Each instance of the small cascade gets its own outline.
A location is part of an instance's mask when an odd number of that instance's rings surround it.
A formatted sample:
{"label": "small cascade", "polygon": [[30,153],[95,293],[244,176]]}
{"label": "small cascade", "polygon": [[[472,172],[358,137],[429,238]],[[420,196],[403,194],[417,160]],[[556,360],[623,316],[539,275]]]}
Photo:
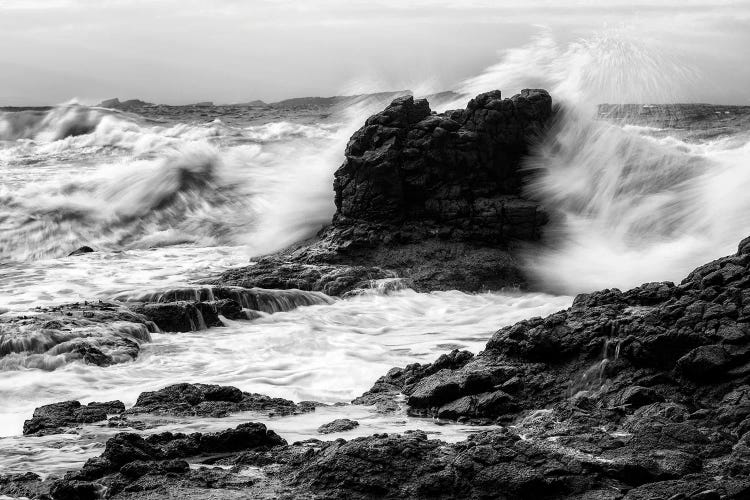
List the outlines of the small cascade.
{"label": "small cascade", "polygon": [[368,288],[363,288],[354,290],[348,293],[346,296],[352,296],[373,294],[378,295],[386,295],[403,290],[412,288],[413,284],[408,278],[393,277],[389,278],[375,279],[369,281]]}
{"label": "small cascade", "polygon": [[257,288],[247,289],[239,287],[216,288],[215,292],[219,298],[231,298],[237,301],[244,308],[254,311],[266,313],[286,312],[304,306],[332,304],[335,300],[320,292],[313,292],[294,289],[286,290],[273,290]]}
{"label": "small cascade", "polygon": [[216,300],[214,296],[212,287],[181,287],[149,292],[127,292],[116,295],[113,299],[122,302],[166,303],[168,302],[187,301],[204,302]]}
{"label": "small cascade", "polygon": [[117,321],[107,324],[84,326],[72,326],[50,321],[42,329],[34,322],[19,326],[7,327],[5,332],[0,336],[0,371],[30,369],[54,370],[71,362],[86,359],[86,356],[93,356],[103,365],[132,361],[138,353],[138,345],[152,341],[151,332],[159,329],[153,324],[149,325],[124,321]]}
{"label": "small cascade", "polygon": [[[322,292],[306,291],[294,289],[284,290],[276,290],[256,288],[230,287],[205,287],[187,287],[175,288],[146,292],[130,292],[118,294],[112,299],[123,302],[158,303],[167,303],[183,301],[210,303],[225,299],[235,300],[243,309],[265,313],[272,313],[289,311],[304,306],[332,304],[335,300]],[[195,317],[195,328],[206,324],[202,317]]]}
{"label": "small cascade", "polygon": [[599,360],[583,372],[579,379],[573,382],[570,389],[570,397],[582,391],[597,391],[605,384],[607,376],[608,367],[619,359],[622,341],[619,335],[619,322],[615,320],[609,322],[602,327],[602,333],[604,337],[604,341],[601,356]]}

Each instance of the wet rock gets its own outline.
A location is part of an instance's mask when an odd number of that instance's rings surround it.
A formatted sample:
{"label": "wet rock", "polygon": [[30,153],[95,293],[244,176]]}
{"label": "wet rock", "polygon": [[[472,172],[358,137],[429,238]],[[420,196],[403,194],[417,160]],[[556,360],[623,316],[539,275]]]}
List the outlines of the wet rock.
{"label": "wet rock", "polygon": [[44,498],[49,492],[49,484],[42,481],[41,477],[34,473],[29,472],[25,473],[0,475],[0,495],[4,495],[13,498]]}
{"label": "wet rock", "polygon": [[237,301],[230,299],[223,299],[207,303],[209,305],[215,308],[216,312],[221,315],[230,320],[243,320],[248,318],[241,305]]}
{"label": "wet rock", "polygon": [[82,246],[68,254],[68,256],[75,256],[82,255],[87,253],[91,253],[95,252],[95,250],[88,246]]}
{"label": "wet rock", "polygon": [[215,305],[199,302],[178,301],[165,303],[149,303],[129,306],[131,310],[146,317],[157,325],[160,330],[170,332],[186,332],[202,330],[212,326],[222,326],[217,310]]}
{"label": "wet rock", "polygon": [[188,331],[223,325],[219,317],[221,315],[228,319],[255,319],[259,313],[273,313],[293,310],[297,307],[332,303],[333,299],[323,293],[296,289],[288,290],[277,290],[239,286],[196,286],[164,289],[148,292],[119,294],[115,299],[128,304],[131,309],[149,317],[163,329],[170,331]]}
{"label": "wet rock", "polygon": [[727,369],[730,362],[730,358],[725,348],[720,345],[704,345],[696,348],[687,353],[677,361],[677,365],[685,377],[697,380],[701,380],[716,375]]}
{"label": "wet rock", "polygon": [[92,423],[106,420],[109,414],[121,413],[126,409],[121,401],[114,401],[103,403],[94,402],[84,405],[77,401],[67,401],[47,405],[36,408],[31,419],[24,422],[23,435],[41,435],[61,433],[82,424]]}
{"label": "wet rock", "polygon": [[0,365],[3,369],[34,368],[53,370],[70,362],[77,361],[103,366],[134,360],[138,355],[141,343],[150,341],[150,333],[156,330],[156,326],[143,315],[137,314],[120,305],[99,301],[39,307],[26,314],[7,314],[0,316]]}
{"label": "wet rock", "polygon": [[[418,365],[392,369],[357,401],[395,409],[404,395],[408,413],[465,421],[510,422],[530,442],[543,442],[567,457],[582,453],[607,466],[604,476],[633,488],[632,498],[656,498],[645,485],[684,480],[686,497],[716,488],[705,486],[740,479],[737,491],[745,491],[750,473],[750,449],[742,439],[750,430],[750,340],[747,335],[750,315],[743,312],[750,297],[750,255],[740,252],[699,267],[677,286],[671,283],[648,283],[629,291],[605,290],[576,297],[572,307],[544,318],[532,318],[498,330],[481,353],[444,366]],[[721,494],[728,498],[742,498],[742,494]]]}
{"label": "wet rock", "polygon": [[[160,462],[206,454],[214,454],[235,452],[259,448],[269,448],[287,443],[272,431],[266,429],[265,425],[258,423],[244,423],[235,428],[213,433],[174,434],[168,432],[150,435],[145,438],[137,434],[121,433],[108,440],[101,456],[88,460],[80,472],[68,475],[63,483],[82,481],[92,481],[110,473],[120,472],[122,467],[133,462]],[[132,466],[125,471],[137,477],[136,466]],[[173,463],[168,466],[184,470],[182,463]]]}
{"label": "wet rock", "polygon": [[288,415],[314,411],[315,403],[303,403],[297,404],[291,401],[280,398],[274,398],[264,395],[247,393],[231,386],[180,383],[168,386],[157,391],[141,393],[133,407],[127,410],[127,414],[142,414],[173,415],[177,416],[188,415],[222,417],[232,413],[243,411],[253,411],[271,415]]}
{"label": "wet rock", "polygon": [[482,94],[471,100],[466,109],[433,116],[426,100],[416,100],[409,96],[398,98],[383,111],[370,117],[362,128],[353,135],[346,149],[346,161],[335,174],[336,218],[375,222],[429,221],[442,228],[449,238],[503,240],[509,237],[532,238],[543,220],[534,204],[514,196],[520,192],[522,176],[518,165],[528,143],[552,114],[551,99],[545,90],[525,90],[519,95],[503,100],[498,90]]}
{"label": "wet rock", "polygon": [[646,405],[663,400],[663,397],[650,388],[639,386],[631,386],[624,390],[620,397],[619,403],[622,405],[627,405],[633,408],[639,408]]}
{"label": "wet rock", "polygon": [[337,419],[333,421],[328,423],[321,426],[317,429],[318,433],[323,434],[327,434],[339,432],[343,432],[351,430],[359,426],[359,422],[353,420],[347,419]]}
{"label": "wet rock", "polygon": [[50,492],[53,499],[58,500],[96,500],[102,498],[105,488],[101,485],[84,481],[59,481],[52,485]]}
{"label": "wet rock", "polygon": [[392,272],[376,267],[321,264],[308,264],[301,262],[288,261],[280,257],[271,256],[260,259],[256,264],[249,267],[229,270],[214,282],[221,285],[231,285],[249,288],[255,287],[271,289],[296,289],[308,291],[319,291],[331,296],[338,296],[356,289],[367,288],[372,280],[391,278],[396,275]]}
{"label": "wet rock", "polygon": [[349,141],[343,165],[335,172],[334,199],[337,209],[331,225],[320,232],[317,239],[264,258],[252,266],[228,271],[212,283],[273,288],[293,288],[322,291],[330,295],[342,295],[368,286],[369,281],[402,276],[418,291],[458,289],[472,292],[525,284],[516,253],[517,241],[537,241],[548,217],[538,203],[524,197],[521,189],[527,172],[520,167],[524,154],[553,115],[551,99],[545,90],[525,90],[509,99],[502,99],[499,90],[480,95],[471,100],[466,108],[433,115],[427,102],[407,96],[396,99],[381,112],[371,116]]}

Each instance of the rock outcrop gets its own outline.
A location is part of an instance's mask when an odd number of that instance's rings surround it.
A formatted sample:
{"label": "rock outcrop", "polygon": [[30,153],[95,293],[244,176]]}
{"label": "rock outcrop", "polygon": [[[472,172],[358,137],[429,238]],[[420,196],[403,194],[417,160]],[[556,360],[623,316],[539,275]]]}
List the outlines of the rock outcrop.
{"label": "rock outcrop", "polygon": [[525,90],[509,99],[502,99],[499,90],[480,95],[470,101],[466,109],[435,114],[426,100],[406,96],[395,99],[385,110],[370,117],[348,142],[345,163],[335,172],[334,197],[337,210],[331,225],[320,233],[318,240],[259,260],[255,266],[229,271],[214,283],[248,286],[273,286],[317,290],[339,295],[367,286],[371,280],[396,276],[409,278],[417,290],[452,289],[469,290],[494,289],[525,283],[514,250],[519,243],[538,240],[548,217],[538,203],[524,197],[522,188],[527,174],[522,168],[523,159],[553,114],[551,97],[545,90]]}
{"label": "rock outcrop", "polygon": [[77,401],[67,401],[43,406],[36,409],[31,419],[24,422],[23,435],[40,435],[55,434],[68,431],[78,425],[99,422],[107,419],[108,414],[120,414],[126,409],[122,401],[113,401],[101,403],[95,402],[84,405]]}
{"label": "rock outcrop", "polygon": [[[281,498],[441,498],[669,500],[682,499],[750,499],[750,238],[741,242],[737,253],[699,267],[680,283],[649,283],[625,292],[612,289],[577,296],[572,307],[544,318],[533,318],[498,330],[480,354],[455,350],[428,364],[392,369],[355,403],[378,405],[381,411],[389,411],[405,401],[410,414],[501,426],[477,427],[478,433],[458,443],[445,443],[418,431],[327,441],[312,440],[289,444],[257,423],[210,434],[119,434],[108,441],[104,453],[59,481],[26,475],[0,476],[0,493],[50,491],[53,498],[90,498],[106,488],[110,498],[168,498],[178,492],[185,498],[223,497]],[[142,395],[139,405],[168,411],[240,404],[249,397],[234,388],[182,384]]]}
{"label": "rock outcrop", "polygon": [[0,309],[0,369],[24,367],[53,370],[70,362],[78,361],[103,366],[135,360],[139,354],[142,344],[151,340],[151,332],[188,332],[224,326],[224,320],[241,320],[256,319],[261,315],[291,310],[303,306],[332,303],[334,299],[323,293],[297,290],[270,290],[236,287],[191,287],[164,289],[156,292],[117,295],[112,302],[90,301],[36,308],[23,315]]}
{"label": "rock outcrop", "polygon": [[158,331],[156,325],[143,315],[135,313],[120,304],[98,301],[37,308],[25,314],[7,313],[0,318],[0,367],[5,369],[22,367],[52,370],[69,362],[78,361],[101,366],[106,366],[135,359],[140,351],[141,343],[149,341],[151,333]]}
{"label": "rock outcrop", "polygon": [[[235,387],[205,384],[178,383],[168,386],[156,391],[142,392],[133,406],[127,409],[121,401],[95,402],[83,405],[78,401],[67,401],[49,404],[36,408],[31,419],[24,421],[23,435],[41,436],[69,432],[76,432],[82,425],[106,422],[109,427],[141,429],[149,427],[138,419],[139,415],[183,417],[190,416],[220,418],[236,413],[249,411],[269,417],[295,415],[314,411],[321,403],[306,401],[298,403],[281,398],[276,398],[261,394],[244,392]],[[345,427],[347,422],[335,421],[341,427]]]}
{"label": "rock outcrop", "polygon": [[252,411],[272,416],[297,414],[313,411],[317,403],[309,402],[303,402],[298,404],[282,398],[274,398],[264,395],[244,392],[235,387],[214,385],[181,383],[172,385],[156,391],[141,393],[134,406],[124,413],[131,415],[145,413],[159,415],[176,415],[223,417],[229,414],[244,411]]}

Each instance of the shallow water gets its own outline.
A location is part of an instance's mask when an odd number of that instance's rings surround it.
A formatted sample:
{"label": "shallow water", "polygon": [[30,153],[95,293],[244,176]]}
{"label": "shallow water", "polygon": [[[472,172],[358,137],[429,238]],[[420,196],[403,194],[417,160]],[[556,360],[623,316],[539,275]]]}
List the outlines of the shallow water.
{"label": "shallow water", "polygon": [[[120,399],[129,407],[141,392],[180,382],[196,382],[232,385],[248,391],[295,400],[314,400],[326,403],[348,402],[366,390],[390,368],[416,362],[429,362],[454,347],[479,352],[494,330],[527,317],[547,315],[570,305],[571,298],[537,294],[488,294],[472,295],[454,291],[423,294],[405,290],[388,295],[368,294],[326,305],[302,307],[290,312],[270,314],[253,321],[227,321],[227,327],[177,334],[152,334],[152,342],[144,345],[138,360],[105,368],[73,362],[51,372],[29,369],[6,371],[0,379],[0,436],[19,436],[24,422],[40,404],[73,399],[84,402]],[[401,416],[381,416],[366,408],[349,406],[316,410],[314,414],[274,419],[267,424],[291,441],[318,436],[314,429],[335,418],[355,418],[362,424],[351,436],[419,428],[440,433],[441,439],[458,439],[471,429],[465,426],[443,426],[438,422]],[[101,434],[114,431],[94,426],[96,432],[89,437],[0,438],[4,459],[0,459],[0,468],[18,469],[21,456],[39,471],[63,470],[101,452]],[[245,421],[241,414],[230,419],[204,420],[167,425],[160,430],[216,430]]]}

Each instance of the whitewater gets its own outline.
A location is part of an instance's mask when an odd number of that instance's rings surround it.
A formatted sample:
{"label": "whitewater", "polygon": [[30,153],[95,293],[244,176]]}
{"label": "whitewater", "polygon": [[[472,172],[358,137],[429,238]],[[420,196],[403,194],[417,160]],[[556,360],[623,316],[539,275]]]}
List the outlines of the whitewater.
{"label": "whitewater", "polygon": [[[263,315],[252,321],[225,321],[224,327],[177,334],[153,332],[135,361],[101,367],[75,362],[38,367],[0,363],[0,471],[65,472],[102,451],[104,437],[118,430],[88,425],[77,435],[20,438],[23,421],[40,405],[73,399],[85,402],[118,399],[131,406],[139,393],[179,382],[215,383],[296,401],[349,402],[394,366],[431,361],[452,348],[479,352],[495,330],[529,317],[544,316],[569,306],[575,294],[615,285],[624,289],[647,281],[678,280],[697,265],[731,252],[750,227],[750,126],[704,125],[697,134],[658,123],[635,123],[632,116],[604,119],[592,103],[641,101],[676,78],[688,78],[684,70],[639,47],[601,36],[561,48],[544,36],[525,48],[508,51],[502,61],[456,89],[456,99],[435,104],[440,110],[463,106],[475,93],[500,88],[508,96],[531,83],[548,89],[560,107],[554,124],[527,162],[535,177],[528,191],[549,209],[554,223],[543,248],[528,252],[526,265],[538,292],[499,291],[477,294],[378,289],[352,297]],[[36,306],[95,300],[189,286],[316,234],[333,216],[332,180],[351,134],[387,103],[372,97],[333,109],[256,111],[226,105],[218,118],[194,109],[177,115],[155,108],[144,115],[69,103],[51,109],[0,111],[0,314],[22,314]],[[464,439],[471,427],[405,416],[382,416],[369,409],[332,406],[309,415],[273,418],[271,427],[289,440],[317,437],[316,426],[339,417],[357,418],[361,435],[420,427],[447,440]],[[220,429],[248,419],[244,414],[225,419],[169,419],[147,432]],[[621,68],[637,58],[653,77],[638,85]],[[97,251],[82,255],[67,255],[85,244]],[[606,79],[589,71],[603,67],[616,74]]]}

